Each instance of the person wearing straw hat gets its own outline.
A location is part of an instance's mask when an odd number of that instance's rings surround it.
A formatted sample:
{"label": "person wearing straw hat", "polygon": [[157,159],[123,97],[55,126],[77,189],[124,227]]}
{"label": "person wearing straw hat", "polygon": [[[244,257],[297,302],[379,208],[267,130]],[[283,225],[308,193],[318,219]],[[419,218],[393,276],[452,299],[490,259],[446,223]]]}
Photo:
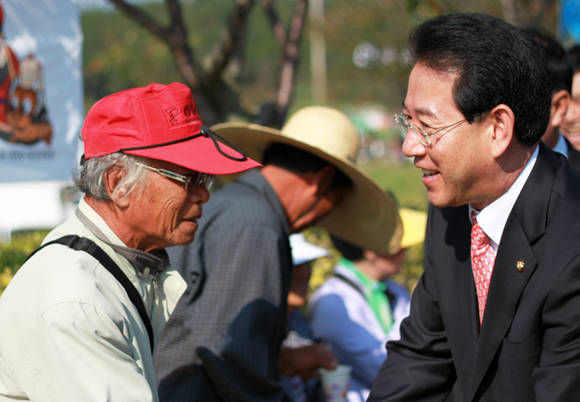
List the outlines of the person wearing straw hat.
{"label": "person wearing straw hat", "polygon": [[315,338],[329,344],[341,363],[351,367],[351,379],[347,396],[349,402],[365,401],[369,394],[372,383],[387,356],[385,345],[387,341],[400,338],[399,328],[402,320],[408,316],[410,307],[409,291],[389,278],[399,273],[404,261],[407,248],[422,242],[424,238],[427,216],[425,212],[402,208],[399,211],[403,224],[403,235],[398,248],[388,253],[379,253],[356,246],[337,237],[331,236],[334,247],[341,253],[341,257],[334,270],[333,276],[324,282],[313,294],[308,305],[310,327]]}
{"label": "person wearing straw hat", "polygon": [[74,214],[46,236],[42,247],[32,254],[16,274],[0,299],[0,401],[26,400],[70,402],[87,401],[158,401],[152,351],[162,329],[186,286],[179,273],[169,268],[166,247],[193,241],[213,175],[237,173],[260,165],[219,140],[215,134],[203,126],[190,89],[179,82],[168,85],[153,84],[112,94],[96,102],[88,112],[82,130],[84,149],[77,183],[84,196]]}
{"label": "person wearing straw hat", "polygon": [[347,116],[335,109],[314,106],[302,109],[293,114],[281,130],[245,123],[225,123],[213,127],[216,133],[244,151],[250,157],[263,163],[264,167],[247,173],[214,194],[204,210],[198,233],[198,240],[193,246],[173,248],[170,253],[173,262],[181,268],[190,289],[180,301],[162,336],[156,354],[160,397],[165,401],[263,400],[268,401],[283,400],[284,394],[279,384],[278,357],[285,330],[287,297],[292,263],[288,236],[316,224],[367,248],[383,251],[390,246],[376,240],[399,236],[401,231],[395,202],[354,164],[360,141],[358,132]]}

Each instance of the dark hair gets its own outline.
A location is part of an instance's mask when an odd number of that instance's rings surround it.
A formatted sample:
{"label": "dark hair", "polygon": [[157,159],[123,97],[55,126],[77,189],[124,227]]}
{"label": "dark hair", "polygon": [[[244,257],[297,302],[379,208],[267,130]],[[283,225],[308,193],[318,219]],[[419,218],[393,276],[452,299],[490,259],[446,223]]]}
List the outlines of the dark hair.
{"label": "dark hair", "polygon": [[580,69],[580,44],[576,44],[569,49],[568,52],[571,64],[572,64],[573,72],[575,73],[579,71]]}
{"label": "dark hair", "polygon": [[[309,152],[290,145],[279,143],[273,143],[266,149],[263,160],[263,165],[272,165],[280,167],[291,172],[300,173],[317,172],[327,165],[331,165],[330,163]],[[329,190],[351,186],[352,182],[341,170],[335,167],[335,174]]]}
{"label": "dark hair", "polygon": [[531,146],[539,141],[544,132],[549,120],[551,97],[547,82],[547,75],[543,54],[538,45],[519,29],[499,19],[483,14],[449,14],[429,20],[421,25],[410,36],[410,50],[413,61],[440,72],[457,73],[458,77],[453,88],[453,98],[457,107],[470,123],[481,114],[500,104],[505,104],[511,108],[515,116],[514,134],[521,144]]}
{"label": "dark hair", "polygon": [[362,260],[364,256],[364,252],[362,248],[351,243],[345,241],[331,234],[330,233],[330,238],[334,247],[338,250],[343,257],[353,262],[357,262]]}
{"label": "dark hair", "polygon": [[531,28],[528,28],[523,31],[532,37],[533,40],[540,45],[544,52],[547,70],[549,77],[550,90],[552,95],[561,90],[572,91],[573,70],[568,53],[556,38],[546,32]]}

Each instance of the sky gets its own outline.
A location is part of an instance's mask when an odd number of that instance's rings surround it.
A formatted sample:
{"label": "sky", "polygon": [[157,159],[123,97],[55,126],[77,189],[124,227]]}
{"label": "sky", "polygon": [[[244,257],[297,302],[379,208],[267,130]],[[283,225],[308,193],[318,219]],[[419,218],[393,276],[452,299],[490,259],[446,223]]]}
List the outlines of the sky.
{"label": "sky", "polygon": [[72,2],[78,5],[81,10],[83,9],[98,8],[110,8],[112,7],[108,2],[107,0],[72,0]]}
{"label": "sky", "polygon": [[[107,0],[72,0],[72,2],[78,5],[81,10],[85,9],[100,8],[112,9],[113,7],[111,3]],[[140,3],[156,1],[158,2],[161,0],[129,0],[130,3]]]}

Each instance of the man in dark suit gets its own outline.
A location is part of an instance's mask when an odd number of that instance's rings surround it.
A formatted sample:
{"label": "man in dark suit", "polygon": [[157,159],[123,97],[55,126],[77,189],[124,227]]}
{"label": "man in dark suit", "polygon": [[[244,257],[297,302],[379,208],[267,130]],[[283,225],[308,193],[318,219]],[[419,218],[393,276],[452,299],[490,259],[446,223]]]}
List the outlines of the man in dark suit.
{"label": "man in dark suit", "polygon": [[489,16],[478,14],[452,14],[430,20],[418,27],[409,40],[415,64],[410,74],[403,114],[396,117],[406,134],[402,149],[423,172],[423,181],[431,204],[425,242],[424,272],[412,296],[411,315],[402,324],[400,341],[387,344],[388,357],[373,385],[369,401],[444,401],[457,383],[456,401],[580,401],[580,182],[564,159],[539,142],[549,118],[550,92],[542,53],[533,40],[511,25]]}
{"label": "man in dark suit", "polygon": [[550,118],[544,134],[541,138],[542,142],[555,151],[567,157],[571,165],[576,169],[580,169],[580,152],[575,149],[560,131],[560,127],[563,123],[568,108],[572,101],[571,91],[572,91],[573,70],[571,62],[567,52],[557,39],[546,32],[543,32],[536,29],[525,29],[524,32],[529,35],[538,43],[545,53],[546,68],[548,73],[549,83],[551,93]]}
{"label": "man in dark suit", "polygon": [[569,141],[569,140],[565,138],[566,147],[567,151],[567,156],[570,163],[572,167],[578,170],[580,170],[580,151],[576,150]]}
{"label": "man in dark suit", "polygon": [[562,132],[569,142],[575,149],[580,151],[580,44],[576,44],[568,49],[568,53],[569,59],[572,65],[573,73],[572,89],[571,90],[572,99],[566,113],[562,126]]}

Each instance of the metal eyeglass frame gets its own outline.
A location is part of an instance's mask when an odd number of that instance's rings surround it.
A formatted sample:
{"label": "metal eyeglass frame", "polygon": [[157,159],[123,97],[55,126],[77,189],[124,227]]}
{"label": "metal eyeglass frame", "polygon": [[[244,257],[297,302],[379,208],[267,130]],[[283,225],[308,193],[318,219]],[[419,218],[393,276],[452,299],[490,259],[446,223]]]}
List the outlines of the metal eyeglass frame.
{"label": "metal eyeglass frame", "polygon": [[140,166],[144,168],[155,172],[161,175],[178,182],[183,183],[185,188],[186,192],[188,192],[198,186],[203,186],[209,191],[214,180],[214,175],[209,174],[200,172],[196,172],[192,174],[188,175],[184,175],[165,169],[160,168],[156,168],[140,162],[136,162],[136,165]]}
{"label": "metal eyeglass frame", "polygon": [[394,121],[398,124],[403,135],[403,140],[407,136],[409,132],[415,132],[421,136],[421,144],[425,146],[431,146],[432,144],[431,137],[436,134],[444,130],[452,128],[459,125],[464,122],[469,120],[465,118],[461,120],[455,122],[447,126],[439,128],[428,134],[423,128],[415,126],[415,125],[407,120],[411,117],[408,115],[403,113],[399,113],[394,115]]}

